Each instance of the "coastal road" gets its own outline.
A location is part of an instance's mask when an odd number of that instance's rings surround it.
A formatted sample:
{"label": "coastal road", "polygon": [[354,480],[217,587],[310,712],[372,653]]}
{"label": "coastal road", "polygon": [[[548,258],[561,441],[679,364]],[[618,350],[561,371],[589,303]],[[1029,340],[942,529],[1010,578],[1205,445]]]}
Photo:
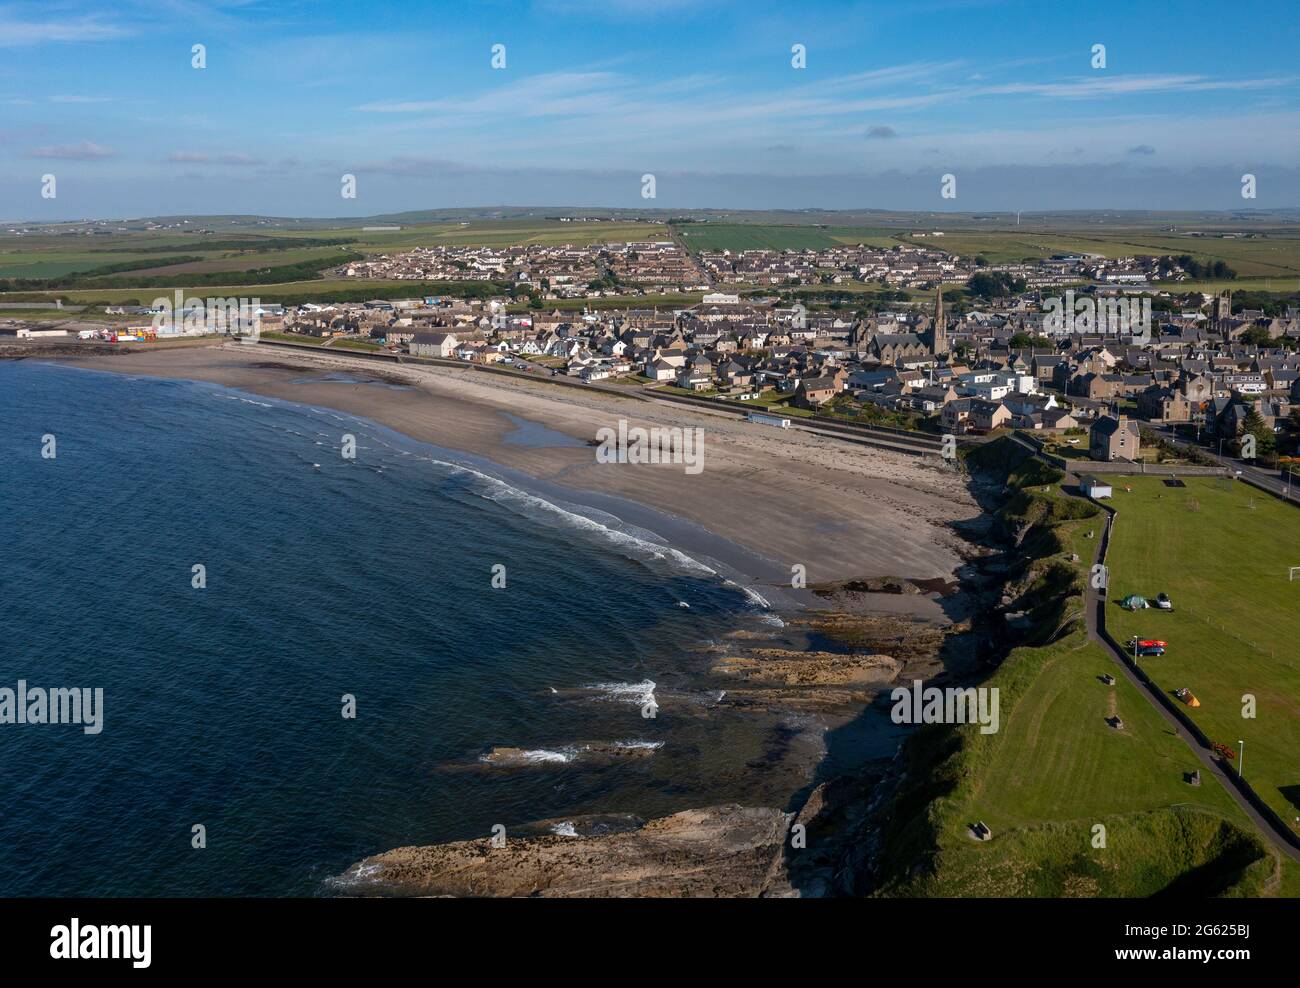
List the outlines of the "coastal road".
{"label": "coastal road", "polygon": [[[1158,694],[1158,687],[1138,677],[1124,657],[1098,630],[1104,625],[1107,598],[1088,582],[1085,591],[1085,610],[1088,636],[1110,655],[1125,677],[1139,692],[1192,751],[1207,772],[1218,780],[1242,810],[1279,851],[1295,861],[1300,862],[1300,849],[1293,843],[1295,835],[1276,826],[1272,820],[1260,813],[1240,789],[1236,775],[1228,772],[1210,748],[1204,746],[1164,704]],[[1099,563],[1110,536],[1112,517],[1107,511],[1103,537],[1098,539],[1092,565]],[[1078,484],[1078,476],[1068,475],[1063,483]]]}

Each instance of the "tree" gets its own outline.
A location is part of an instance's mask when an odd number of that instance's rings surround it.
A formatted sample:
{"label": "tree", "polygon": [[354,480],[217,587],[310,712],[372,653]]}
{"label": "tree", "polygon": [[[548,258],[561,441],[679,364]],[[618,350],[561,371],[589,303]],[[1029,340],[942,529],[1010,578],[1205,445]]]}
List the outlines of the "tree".
{"label": "tree", "polygon": [[1246,343],[1261,347],[1267,347],[1272,344],[1272,340],[1266,327],[1260,326],[1252,326],[1243,333],[1243,339]]}
{"label": "tree", "polygon": [[1039,336],[1034,336],[1022,331],[1013,335],[1009,342],[1011,348],[1016,349],[1041,348],[1050,348],[1052,344],[1050,340],[1045,337]]}
{"label": "tree", "polygon": [[1256,441],[1256,457],[1262,459],[1269,459],[1276,449],[1276,436],[1271,427],[1268,426],[1258,412],[1252,408],[1247,414],[1243,424],[1245,433],[1253,436]]}
{"label": "tree", "polygon": [[981,271],[971,276],[966,289],[971,295],[988,299],[1003,297],[1027,290],[1027,284],[1024,280],[1016,278],[1006,272],[991,272]]}

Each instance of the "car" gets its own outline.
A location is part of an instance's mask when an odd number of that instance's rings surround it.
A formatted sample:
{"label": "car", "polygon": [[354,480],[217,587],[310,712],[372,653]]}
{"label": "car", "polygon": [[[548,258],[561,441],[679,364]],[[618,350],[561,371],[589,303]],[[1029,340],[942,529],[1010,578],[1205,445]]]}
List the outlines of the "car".
{"label": "car", "polygon": [[1146,657],[1161,656],[1165,654],[1165,647],[1151,645],[1153,646],[1139,646],[1136,651],[1138,656]]}
{"label": "car", "polygon": [[1161,592],[1157,596],[1155,602],[1157,609],[1172,610],[1172,602],[1166,593]]}
{"label": "car", "polygon": [[1131,637],[1126,644],[1131,648],[1135,646],[1148,647],[1154,646],[1163,648],[1167,646],[1167,642],[1163,640],[1153,639],[1143,639],[1135,637]]}

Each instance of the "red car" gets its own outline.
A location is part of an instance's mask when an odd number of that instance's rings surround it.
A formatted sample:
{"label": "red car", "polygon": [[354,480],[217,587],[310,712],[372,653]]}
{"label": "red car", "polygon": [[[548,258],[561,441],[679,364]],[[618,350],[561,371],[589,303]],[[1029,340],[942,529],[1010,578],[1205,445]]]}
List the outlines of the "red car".
{"label": "red car", "polygon": [[1130,648],[1134,646],[1145,648],[1156,647],[1163,648],[1167,648],[1167,642],[1162,640],[1146,639],[1130,638],[1127,644]]}

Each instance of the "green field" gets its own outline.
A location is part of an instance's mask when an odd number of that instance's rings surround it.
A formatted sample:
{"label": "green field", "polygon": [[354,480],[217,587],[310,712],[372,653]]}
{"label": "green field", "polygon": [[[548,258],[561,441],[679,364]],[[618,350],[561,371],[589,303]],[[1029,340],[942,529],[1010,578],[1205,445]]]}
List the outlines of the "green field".
{"label": "green field", "polygon": [[898,245],[898,241],[886,231],[874,228],[842,227],[819,227],[784,225],[700,223],[675,225],[674,230],[691,251],[714,250],[791,249],[822,248],[861,243],[887,248]]}
{"label": "green field", "polygon": [[[1132,493],[1116,485],[1118,516],[1112,538],[1110,600],[1115,603],[1131,592],[1150,597],[1167,591],[1176,606],[1172,613],[1151,609],[1128,613],[1113,603],[1108,608],[1108,628],[1121,643],[1134,634],[1168,641],[1167,655],[1141,660],[1145,670],[1165,691],[1188,687],[1202,704],[1187,711],[1210,738],[1236,748],[1238,740],[1245,740],[1244,777],[1273,809],[1300,832],[1300,595],[1300,579],[1288,583],[1288,566],[1300,566],[1300,510],[1239,482],[1224,490],[1212,479],[1188,478],[1185,489],[1166,488],[1159,478],[1124,478]],[[1243,717],[1243,695],[1256,697],[1256,717]]]}
{"label": "green field", "polygon": [[[11,248],[0,250],[0,278],[52,278],[87,270],[111,263],[131,261],[148,261],[159,255],[143,253],[111,253],[81,250],[65,250],[46,248],[16,250]],[[187,253],[178,249],[177,254]]]}
{"label": "green field", "polygon": [[[344,250],[370,255],[398,252],[424,246],[503,246],[531,244],[584,246],[596,243],[671,239],[667,225],[641,222],[589,222],[473,220],[460,223],[440,223],[394,230],[351,228],[320,230],[203,234],[156,231],[126,232],[95,236],[37,235],[0,239],[0,278],[54,278],[124,262],[155,262],[132,271],[106,276],[130,286],[132,278],[231,271],[238,272],[328,259]],[[236,249],[221,249],[220,244],[247,240],[253,245]],[[169,265],[169,259],[202,255],[202,260]]]}
{"label": "green field", "polygon": [[[905,750],[909,780],[891,809],[884,852],[901,863],[880,892],[886,895],[957,896],[1144,896],[1175,889],[1190,895],[1300,895],[1300,870],[1269,846],[1223,788],[1204,772],[1201,787],[1189,786],[1184,776],[1201,764],[1100,647],[1089,641],[1082,623],[1082,587],[1101,526],[1101,516],[1081,517],[1090,507],[1060,490],[1058,473],[1030,464],[1011,476],[1013,495],[1000,517],[1009,529],[1028,534],[1021,551],[1036,559],[1013,586],[1035,622],[1029,643],[1014,649],[983,685],[1000,689],[1000,731],[986,736],[973,727],[928,729],[913,736]],[[986,822],[995,836],[985,843],[971,838],[969,825]],[[1093,846],[1096,825],[1105,827],[1105,848]],[[1123,718],[1122,731],[1107,724],[1113,715]],[[1114,687],[1101,682],[1107,672],[1117,677]],[[997,455],[995,447],[984,447],[977,456]]]}
{"label": "green field", "polygon": [[[1131,254],[1190,254],[1203,261],[1223,259],[1239,273],[1235,281],[1170,284],[1175,291],[1214,291],[1223,287],[1278,292],[1300,291],[1300,233],[1281,228],[1256,237],[1195,237],[1152,228],[1028,230],[974,230],[955,221],[946,229],[941,218],[918,216],[914,231],[944,229],[944,238],[916,238],[906,229],[821,222],[708,222],[671,224],[629,219],[566,223],[559,220],[472,218],[461,221],[434,221],[392,229],[318,225],[290,231],[268,221],[232,226],[214,222],[219,231],[204,234],[167,229],[78,233],[39,233],[0,237],[0,279],[44,279],[64,277],[111,265],[139,263],[138,269],[95,276],[100,288],[31,289],[27,297],[65,296],[76,301],[123,302],[162,290],[131,287],[144,278],[179,280],[239,273],[300,265],[326,264],[347,252],[370,256],[441,244],[463,246],[547,245],[677,239],[692,250],[799,249],[862,243],[884,248],[907,242],[968,257],[980,255],[995,263],[1069,252],[1089,252],[1112,256]],[[187,286],[205,294],[235,294],[270,299],[372,288],[375,295],[405,295],[403,282],[362,282],[328,279],[303,280],[303,270],[277,272],[297,280],[238,286]],[[831,293],[871,290],[874,285],[807,286]]]}
{"label": "green field", "polygon": [[982,255],[994,264],[1044,258],[1063,253],[1092,253],[1107,257],[1138,256],[1190,255],[1201,261],[1223,260],[1238,273],[1239,280],[1249,280],[1252,284],[1259,279],[1288,280],[1285,286],[1279,284],[1274,290],[1292,290],[1300,273],[1300,235],[1281,235],[1253,238],[1198,237],[1182,234],[1129,231],[1102,234],[1068,231],[1045,233],[1010,231],[959,231],[945,231],[945,237],[919,239],[901,235],[901,239],[919,245],[934,246],[967,257]]}

